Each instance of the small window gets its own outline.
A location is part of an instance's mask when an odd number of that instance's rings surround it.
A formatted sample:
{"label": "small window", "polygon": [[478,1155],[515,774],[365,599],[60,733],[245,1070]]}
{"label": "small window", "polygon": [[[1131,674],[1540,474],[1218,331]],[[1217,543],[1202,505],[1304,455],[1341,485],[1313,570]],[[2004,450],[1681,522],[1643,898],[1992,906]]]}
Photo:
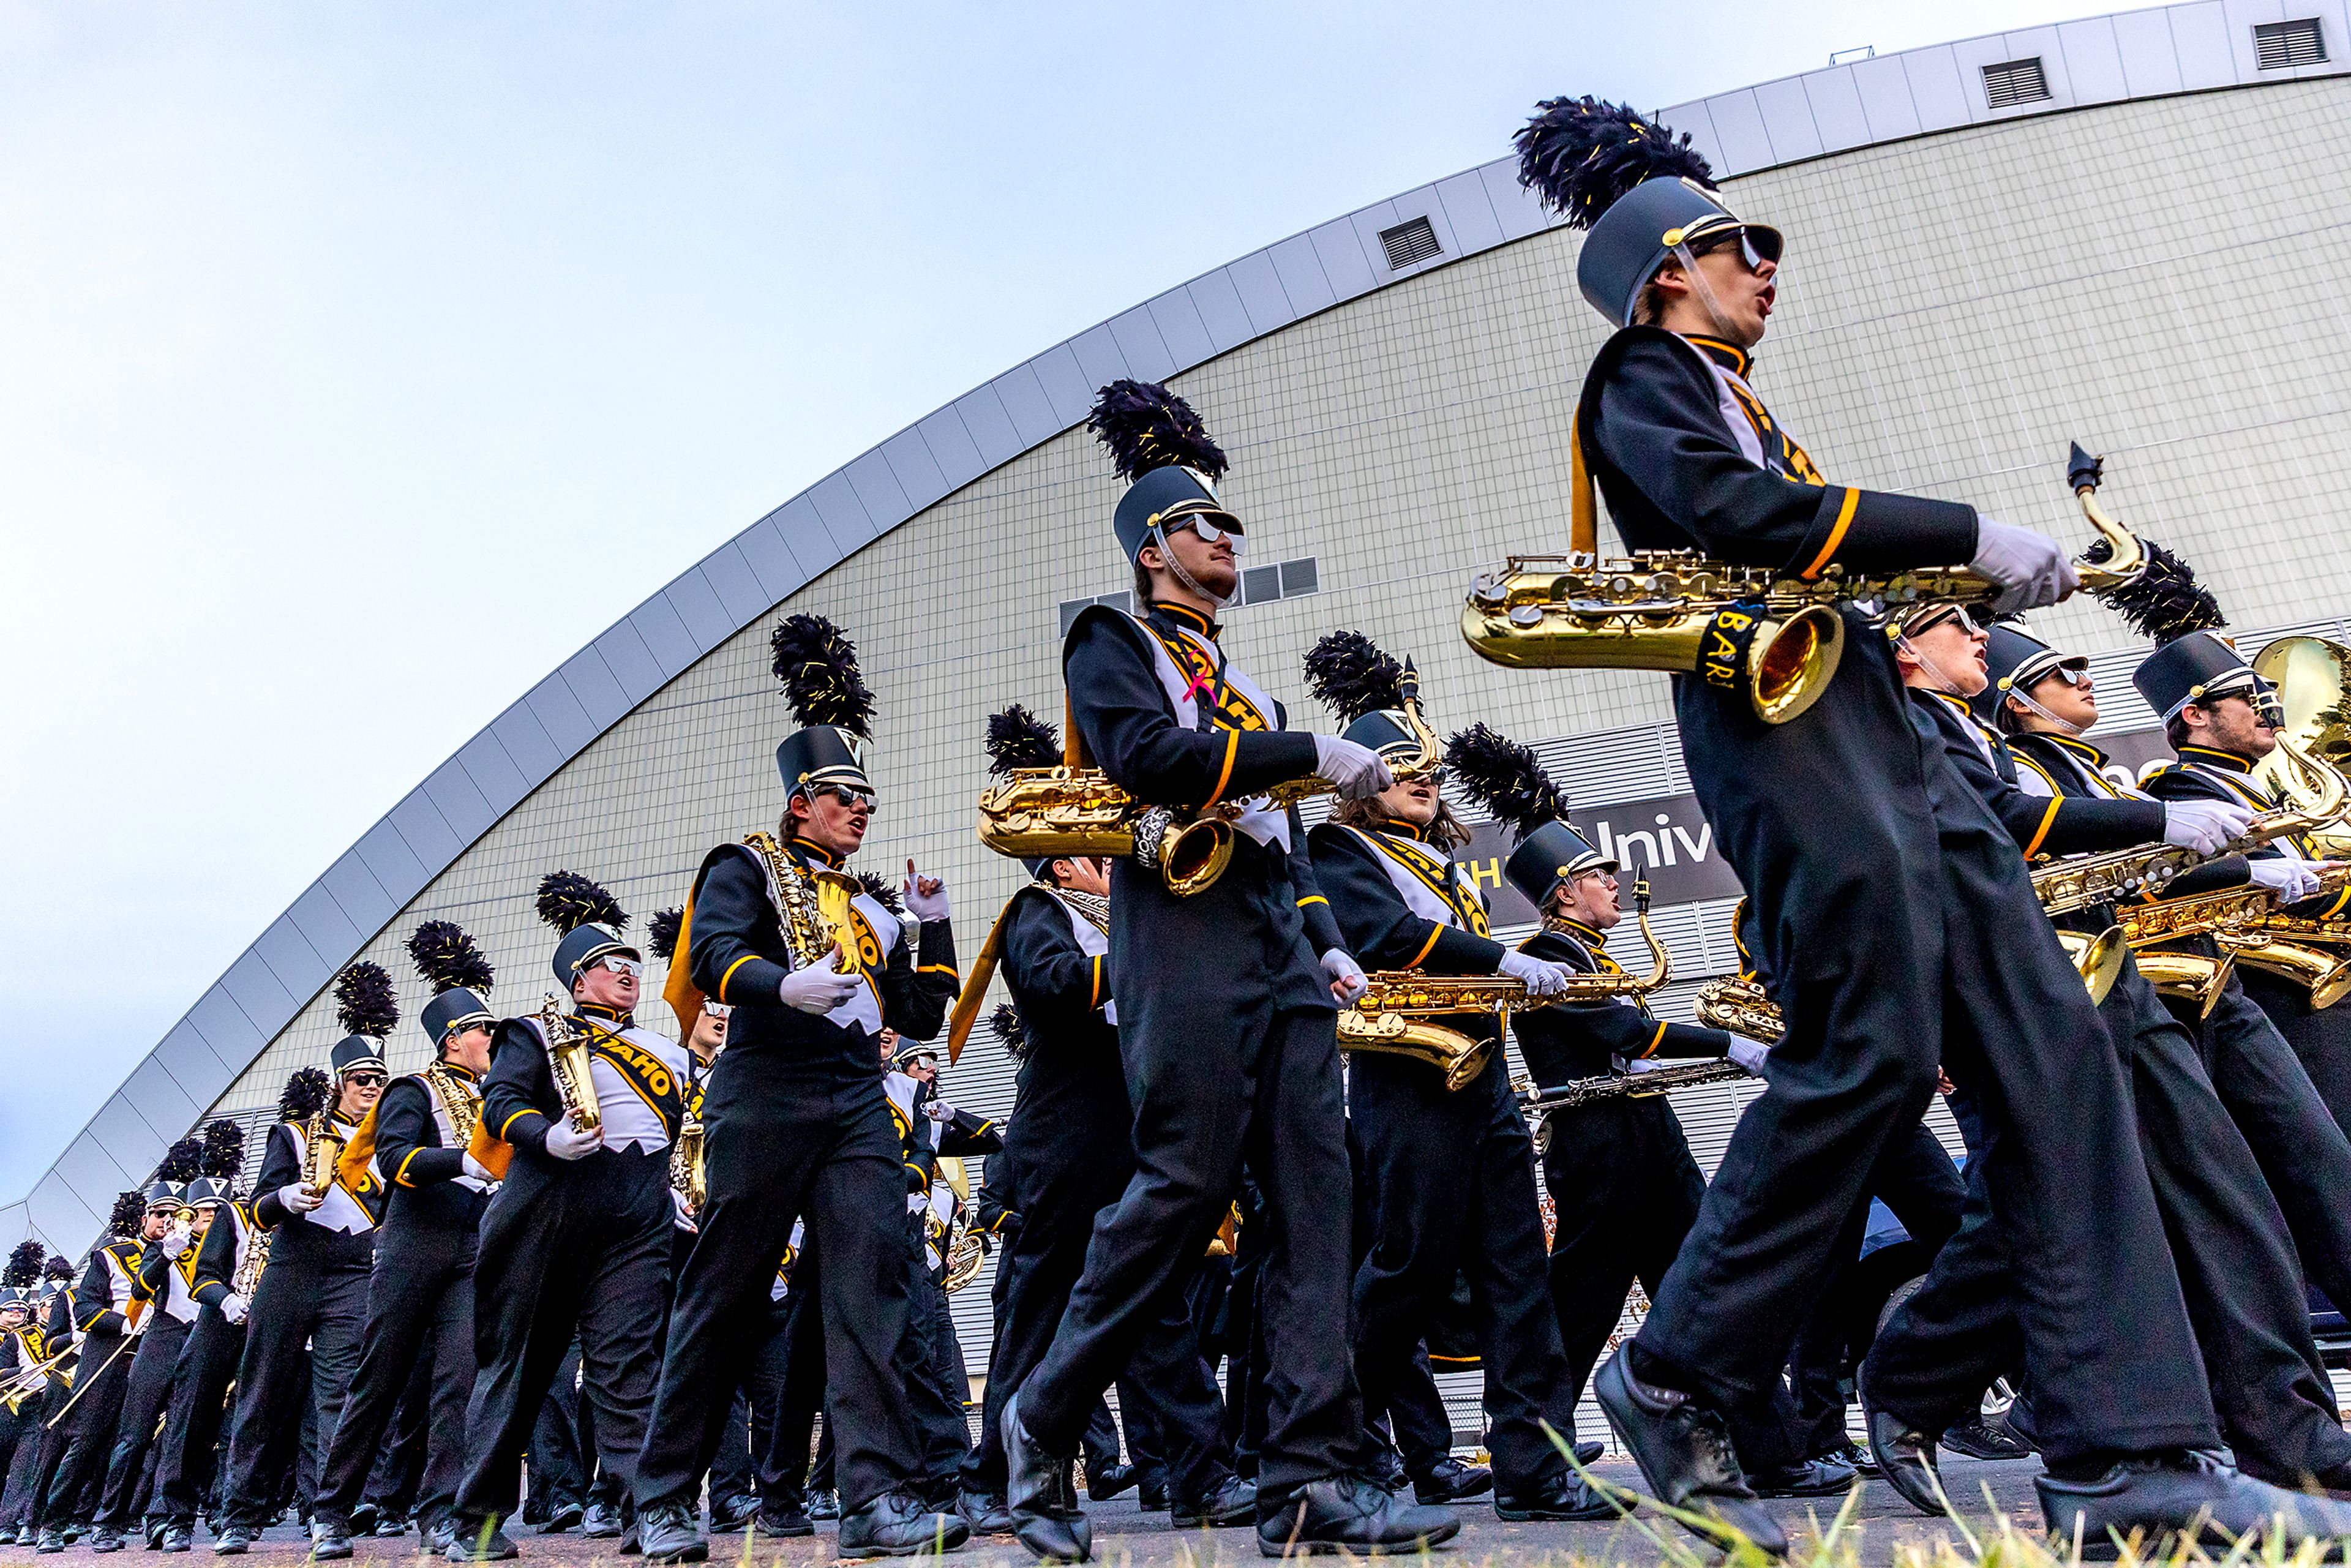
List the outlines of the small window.
{"label": "small window", "polygon": [[1990,108],[1996,110],[2052,99],[2040,57],[2033,57],[1982,67],[1982,73]]}
{"label": "small window", "polygon": [[1242,575],[1242,591],[1239,603],[1259,603],[1278,600],[1282,597],[1279,565],[1246,569]]}
{"label": "small window", "polygon": [[1078,616],[1085,608],[1098,604],[1109,606],[1123,612],[1132,613],[1132,594],[1126,591],[1093,597],[1063,601],[1059,606],[1060,634],[1065,637]]}
{"label": "small window", "polygon": [[1282,597],[1288,598],[1315,593],[1319,589],[1319,576],[1316,558],[1305,558],[1280,564],[1280,570]]}
{"label": "small window", "polygon": [[2317,17],[2256,25],[2253,29],[2258,68],[2262,70],[2283,69],[2327,62],[2320,21]]}
{"label": "small window", "polygon": [[1399,270],[1430,259],[1441,254],[1442,250],[1429,220],[1425,216],[1412,219],[1405,224],[1383,231],[1378,235],[1391,270]]}
{"label": "small window", "polygon": [[1253,605],[1316,593],[1319,590],[1318,559],[1310,557],[1244,569],[1239,591],[1234,601],[1237,605]]}

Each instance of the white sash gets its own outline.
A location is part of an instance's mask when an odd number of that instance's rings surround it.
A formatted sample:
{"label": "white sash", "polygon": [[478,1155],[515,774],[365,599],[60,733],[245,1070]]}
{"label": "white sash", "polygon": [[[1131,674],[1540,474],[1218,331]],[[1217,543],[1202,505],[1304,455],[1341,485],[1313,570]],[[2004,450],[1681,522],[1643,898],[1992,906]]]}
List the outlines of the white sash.
{"label": "white sash", "polygon": [[1405,904],[1416,915],[1449,927],[1465,928],[1458,911],[1398,858],[1411,854],[1482,907],[1482,898],[1467,873],[1449,857],[1439,857],[1416,841],[1394,840],[1351,827],[1346,830],[1364,841]]}
{"label": "white sash", "polygon": [[[1083,955],[1091,958],[1106,958],[1109,949],[1108,936],[1071,904],[1057,897],[1055,901],[1062,907],[1071,925],[1072,936]],[[1115,1028],[1118,1022],[1115,998],[1102,1003],[1102,1010],[1106,1020]]]}
{"label": "white sash", "polygon": [[[1161,645],[1152,627],[1139,620],[1151,647],[1155,671],[1181,726],[1190,730],[1198,727],[1197,704],[1186,694],[1190,681]],[[1266,797],[1254,797],[1233,825],[1263,846],[1278,843],[1286,854],[1291,848],[1287,810],[1273,808]],[[1221,673],[1226,685],[1265,715],[1270,723],[1278,722],[1279,707],[1255,682],[1227,662]],[[1215,642],[1179,624],[1176,630],[1200,648],[1214,665],[1224,657]]]}

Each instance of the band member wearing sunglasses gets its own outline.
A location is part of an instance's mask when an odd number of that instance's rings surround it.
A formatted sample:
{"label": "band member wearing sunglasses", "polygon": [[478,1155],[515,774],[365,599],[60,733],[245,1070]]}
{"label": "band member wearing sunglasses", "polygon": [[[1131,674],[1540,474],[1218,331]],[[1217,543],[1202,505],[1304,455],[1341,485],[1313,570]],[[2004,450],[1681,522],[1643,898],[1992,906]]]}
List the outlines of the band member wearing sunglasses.
{"label": "band member wearing sunglasses", "polygon": [[[2192,1453],[2218,1442],[2213,1409],[2132,1128],[2126,1079],[2112,1053],[2081,1051],[2095,1013],[2032,894],[2018,846],[1952,771],[1934,732],[1904,695],[1886,640],[1853,607],[1834,680],[1811,708],[1782,725],[1759,717],[1744,680],[1750,617],[1731,613],[1716,629],[1732,651],[1675,680],[1675,709],[1691,782],[1729,865],[1755,902],[1760,962],[1777,986],[1787,1032],[1770,1056],[1765,1093],[1742,1115],[1691,1233],[1638,1333],[1595,1377],[1595,1395],[1658,1493],[1771,1550],[1785,1542],[1733,1458],[1725,1413],[1769,1394],[1886,1142],[1915,1126],[1943,1068],[1979,1080],[2000,1152],[1990,1163],[1991,1199],[2015,1257],[2035,1414],[2050,1471],[2036,1483],[2052,1529],[2102,1537],[2108,1518],[2184,1522],[2209,1503],[2233,1531],[2294,1501]],[[2003,612],[2055,601],[2078,583],[2058,543],[1959,503],[1830,483],[1755,392],[1753,358],[1778,298],[1782,235],[1740,218],[1711,191],[1711,170],[1686,141],[1620,107],[1566,98],[1545,103],[1519,136],[1521,179],[1589,235],[1576,256],[1581,291],[1615,330],[1589,371],[1575,415],[1573,549],[1597,549],[1595,486],[1627,548],[1687,549],[1816,581],[1834,566],[1862,574],[1965,563],[2001,587]]]}
{"label": "band member wearing sunglasses", "polygon": [[[354,966],[338,984],[347,1037],[334,1047],[332,1103],[322,1107],[291,1082],[280,1110],[292,1114],[269,1129],[251,1209],[256,1227],[269,1232],[269,1257],[248,1305],[222,1484],[225,1499],[224,1532],[213,1542],[215,1554],[243,1553],[278,1509],[278,1478],[303,1427],[301,1406],[307,1396],[313,1406],[318,1445],[323,1447],[335,1429],[360,1356],[377,1226],[384,1212],[385,1190],[372,1169],[337,1170],[321,1190],[306,1186],[306,1121],[322,1108],[335,1136],[347,1143],[377,1103],[387,1079],[381,1042],[395,1020],[389,979],[375,965]],[[320,1454],[303,1453],[299,1494],[313,1496]],[[381,988],[352,983],[368,970],[381,980]]]}
{"label": "band member wearing sunglasses", "polygon": [[480,1113],[479,1081],[487,1070],[497,1018],[486,1000],[493,972],[466,933],[449,921],[421,925],[406,946],[434,993],[420,1019],[436,1053],[433,1067],[392,1080],[345,1155],[346,1162],[373,1158],[390,1197],[379,1233],[360,1360],[342,1418],[332,1433],[312,1520],[312,1556],[329,1560],[350,1555],[351,1519],[420,1357],[431,1356],[431,1394],[415,1516],[427,1547],[445,1552],[455,1531],[451,1514],[465,1460],[465,1411],[475,1377],[474,1269],[477,1234],[494,1176],[466,1147]]}
{"label": "band member wearing sunglasses", "polygon": [[880,1038],[885,1027],[914,1039],[935,1038],[959,987],[946,887],[907,863],[901,915],[864,891],[854,894],[835,949],[805,952],[786,934],[818,900],[817,877],[838,872],[863,844],[877,802],[867,768],[872,701],[850,643],[829,621],[795,614],[772,637],[773,665],[800,727],[775,753],[786,800],[776,832],[712,850],[694,881],[665,992],[683,1019],[708,997],[731,1006],[725,1065],[705,1092],[707,1198],[676,1296],[653,1418],[634,1487],[648,1561],[699,1560],[708,1552],[695,1505],[743,1359],[762,1322],[797,1219],[805,1219],[807,1249],[791,1288],[811,1288],[820,1302],[844,1555],[959,1545],[968,1532],[959,1517],[932,1511],[923,1497],[923,1436],[909,1409],[896,1360],[908,1333],[907,1171],[882,1081]]}
{"label": "band member wearing sunglasses", "polygon": [[[2222,1106],[2189,1037],[2128,961],[2097,1012],[2115,1053],[2129,1068],[2138,1142],[2225,1436],[2243,1472],[2290,1488],[2351,1480],[2351,1435],[2344,1431],[2312,1337],[2296,1253],[2252,1153]],[[1985,709],[2011,730],[2050,722],[2042,687],[2067,711],[2095,718],[2095,709],[2064,700],[2087,686],[2049,678],[2066,665],[2053,650],[2012,628],[1994,628],[1998,663],[1988,657],[1988,634],[1954,606],[1926,606],[1895,622],[1896,665],[1943,743],[1955,772],[1986,800],[2018,840],[2060,854],[2123,849],[2160,839],[2209,854],[2241,828],[2251,811],[2241,804],[2155,801],[2134,791],[2086,786],[2083,756],[2056,748],[2021,767]],[[1924,1512],[1943,1511],[1929,1473],[1938,1463],[1933,1435],[1976,1408],[1983,1386],[2011,1365],[2019,1346],[2019,1287],[2006,1239],[1987,1206],[1984,1169],[1997,1150],[1970,1166],[1966,1219],[1918,1291],[1897,1311],[1874,1345],[1860,1378],[1873,1449],[1889,1483]],[[2094,936],[2112,923],[2111,908],[2065,917],[2074,928]],[[2244,861],[2231,856],[2199,876],[2242,883]],[[1981,1121],[1980,1086],[1963,1083],[1957,1100],[1973,1123]],[[2116,1291],[2156,1288],[2155,1270],[2106,1281]]]}
{"label": "band member wearing sunglasses", "polygon": [[444,1553],[453,1561],[515,1556],[517,1550],[499,1527],[519,1504],[520,1461],[558,1367],[578,1333],[582,1400],[594,1415],[595,1459],[624,1489],[634,1473],[653,1398],[669,1286],[673,1217],[668,1151],[681,1124],[689,1059],[683,1047],[633,1022],[643,967],[640,950],[622,936],[629,917],[602,887],[585,876],[557,871],[540,882],[538,914],[560,934],[550,967],[573,1002],[571,1026],[586,1034],[597,1124],[584,1130],[574,1121],[549,1068],[549,1041],[538,1017],[509,1018],[497,1026],[483,1085],[481,1130],[504,1145],[481,1162],[504,1179],[483,1213],[475,1270],[475,1343],[482,1364],[467,1406],[465,1462]]}
{"label": "band member wearing sunglasses", "polygon": [[1181,819],[1233,801],[1231,860],[1213,883],[1185,897],[1171,889],[1159,868],[1128,857],[1113,869],[1107,981],[1117,1002],[1138,1169],[1116,1207],[1097,1222],[1067,1316],[1001,1416],[1011,1511],[1022,1543],[1043,1559],[1082,1561],[1092,1539],[1070,1482],[1071,1463],[1095,1404],[1182,1289],[1250,1169],[1270,1212],[1261,1316],[1271,1397],[1260,1458],[1257,1514],[1264,1550],[1381,1550],[1449,1538],[1459,1527],[1449,1511],[1403,1505],[1357,1473],[1364,1420],[1348,1344],[1350,1269],[1350,1172],[1335,1031],[1335,1005],[1360,996],[1364,981],[1311,874],[1298,816],[1259,797],[1270,784],[1319,774],[1347,798],[1370,798],[1394,781],[1375,750],[1339,737],[1287,732],[1285,710],[1232,662],[1215,616],[1238,590],[1241,526],[1212,488],[1227,462],[1190,406],[1164,388],[1121,381],[1103,389],[1090,421],[1130,485],[1113,518],[1115,534],[1136,579],[1136,615],[1092,606],[1076,619],[1064,640],[1063,674],[1081,746],[1117,785]]}

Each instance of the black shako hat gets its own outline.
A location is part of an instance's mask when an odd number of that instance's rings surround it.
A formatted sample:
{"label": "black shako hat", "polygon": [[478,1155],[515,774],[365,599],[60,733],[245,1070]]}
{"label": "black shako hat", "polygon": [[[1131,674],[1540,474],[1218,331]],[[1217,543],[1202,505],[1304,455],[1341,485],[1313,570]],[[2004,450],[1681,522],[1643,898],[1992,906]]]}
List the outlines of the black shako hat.
{"label": "black shako hat", "polygon": [[1619,328],[1630,324],[1643,288],[1675,250],[1743,232],[1760,255],[1776,261],[1783,241],[1777,228],[1741,221],[1715,191],[1711,166],[1689,141],[1625,107],[1588,97],[1545,99],[1513,138],[1520,158],[1520,182],[1573,227],[1589,230],[1578,261],[1578,287],[1588,303]]}
{"label": "black shako hat", "polygon": [[2062,654],[2020,625],[2001,622],[1990,628],[1985,653],[1988,678],[1984,689],[1970,700],[1970,706],[1982,723],[1996,724],[2009,696],[2024,695],[2053,672],[2061,669],[2087,669],[2088,656]]}
{"label": "black shako hat", "polygon": [[820,616],[796,613],[778,623],[771,635],[771,669],[783,688],[795,722],[803,727],[778,744],[775,759],[789,799],[812,789],[839,785],[870,795],[875,792],[865,770],[874,702],[859,672],[854,646],[831,621]]}
{"label": "black shako hat", "polygon": [[568,996],[580,972],[596,960],[616,951],[641,957],[637,949],[622,936],[630,918],[606,890],[588,877],[559,870],[541,879],[535,904],[539,918],[562,935],[551,961],[555,976]]}
{"label": "black shako hat", "polygon": [[1543,770],[1531,750],[1479,723],[1450,737],[1446,753],[1447,767],[1467,794],[1511,828],[1519,841],[1504,866],[1504,876],[1541,912],[1559,888],[1587,871],[1616,871],[1618,862],[1597,849],[1565,820],[1570,802]]}
{"label": "black shako hat", "polygon": [[399,1011],[392,984],[385,969],[371,961],[360,961],[348,967],[337,979],[338,1019],[347,1034],[333,1049],[330,1061],[337,1080],[349,1071],[363,1069],[385,1070],[382,1042],[398,1022]]}
{"label": "black shako hat", "polygon": [[1101,388],[1086,423],[1112,456],[1116,472],[1131,485],[1113,514],[1113,531],[1128,560],[1135,561],[1143,546],[1186,518],[1207,516],[1237,533],[1244,532],[1240,521],[1223,507],[1215,488],[1229,463],[1187,401],[1160,384],[1121,379]]}
{"label": "black shako hat", "polygon": [[453,921],[436,920],[420,925],[405,945],[414,967],[434,992],[419,1016],[422,1028],[438,1051],[453,1034],[475,1027],[494,1027],[497,1020],[486,999],[494,979],[494,967],[464,929]]}
{"label": "black shako hat", "polygon": [[[989,716],[985,745],[989,759],[989,776],[1001,779],[1021,770],[1055,768],[1063,763],[1062,743],[1056,728],[1018,703]],[[1022,862],[1033,879],[1042,877],[1055,857],[1024,856]]]}
{"label": "black shako hat", "polygon": [[1421,747],[1403,709],[1406,668],[1358,632],[1343,631],[1325,634],[1304,656],[1304,668],[1311,694],[1343,725],[1343,737],[1373,749],[1392,759],[1416,757]]}

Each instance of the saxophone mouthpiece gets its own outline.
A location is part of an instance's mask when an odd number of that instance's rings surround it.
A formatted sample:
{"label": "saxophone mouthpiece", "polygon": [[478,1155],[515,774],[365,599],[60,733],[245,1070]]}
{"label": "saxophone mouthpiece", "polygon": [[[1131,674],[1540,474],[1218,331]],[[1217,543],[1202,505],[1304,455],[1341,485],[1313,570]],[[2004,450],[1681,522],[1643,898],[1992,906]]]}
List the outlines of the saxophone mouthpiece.
{"label": "saxophone mouthpiece", "polygon": [[1636,915],[1646,915],[1650,906],[1651,890],[1645,868],[1635,854],[1628,854],[1627,862],[1631,870]]}
{"label": "saxophone mouthpiece", "polygon": [[2067,475],[2070,486],[2077,492],[2096,489],[2103,479],[2103,459],[2091,457],[2077,442],[2070,445]]}

